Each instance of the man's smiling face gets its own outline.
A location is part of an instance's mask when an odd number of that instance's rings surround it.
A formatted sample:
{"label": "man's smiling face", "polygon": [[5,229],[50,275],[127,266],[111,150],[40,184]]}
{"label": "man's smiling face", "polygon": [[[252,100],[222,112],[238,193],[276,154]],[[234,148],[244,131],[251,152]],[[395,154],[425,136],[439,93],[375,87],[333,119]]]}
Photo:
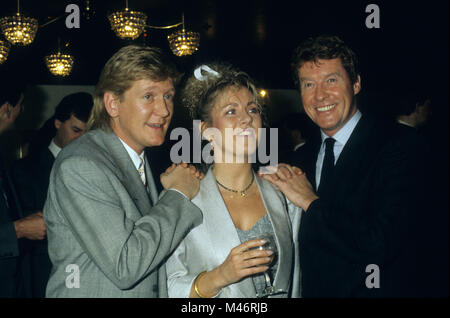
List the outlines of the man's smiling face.
{"label": "man's smiling face", "polygon": [[354,115],[357,109],[354,96],[359,93],[361,86],[360,77],[352,84],[348,75],[339,57],[335,59],[319,59],[315,61],[306,62],[299,67],[298,72],[300,83],[300,89],[303,105],[306,113],[322,130],[327,136],[332,136],[343,127],[348,120]]}

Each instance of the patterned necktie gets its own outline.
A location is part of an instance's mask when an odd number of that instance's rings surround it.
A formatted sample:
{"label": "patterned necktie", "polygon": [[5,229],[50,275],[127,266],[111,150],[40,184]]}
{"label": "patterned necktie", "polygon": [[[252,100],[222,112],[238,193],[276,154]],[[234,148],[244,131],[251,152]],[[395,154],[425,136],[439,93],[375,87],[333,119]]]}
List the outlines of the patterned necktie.
{"label": "patterned necktie", "polygon": [[140,157],[140,162],[138,170],[138,172],[140,176],[142,183],[143,181],[144,186],[146,186],[145,168],[145,167],[143,158]]}
{"label": "patterned necktie", "polygon": [[320,181],[318,191],[319,196],[323,193],[324,189],[330,181],[333,171],[335,158],[334,157],[334,144],[336,140],[330,137],[325,139],[325,154],[323,163],[322,168]]}

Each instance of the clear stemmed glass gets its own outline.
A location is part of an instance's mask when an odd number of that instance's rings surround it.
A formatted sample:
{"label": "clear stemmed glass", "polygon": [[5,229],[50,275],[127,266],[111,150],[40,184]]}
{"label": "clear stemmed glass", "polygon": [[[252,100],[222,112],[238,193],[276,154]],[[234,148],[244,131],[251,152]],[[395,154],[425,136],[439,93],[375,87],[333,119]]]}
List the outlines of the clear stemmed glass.
{"label": "clear stemmed glass", "polygon": [[[260,239],[266,241],[266,243],[256,248],[262,250],[269,250],[273,251],[271,264],[274,265],[274,260],[277,256],[278,252],[276,242],[272,234],[266,233],[257,236],[257,239]],[[264,290],[260,295],[258,292],[257,297],[260,298],[264,298],[273,295],[285,294],[286,292],[281,289],[277,289],[273,286],[271,278],[269,274],[269,269],[263,273],[264,274],[266,286]]]}

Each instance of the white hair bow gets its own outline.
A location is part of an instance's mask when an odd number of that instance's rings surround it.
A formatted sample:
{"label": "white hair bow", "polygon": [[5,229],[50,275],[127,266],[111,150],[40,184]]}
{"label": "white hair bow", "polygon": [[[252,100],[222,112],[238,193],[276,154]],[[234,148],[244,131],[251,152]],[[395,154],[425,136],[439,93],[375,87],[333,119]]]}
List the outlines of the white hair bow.
{"label": "white hair bow", "polygon": [[207,76],[203,76],[202,73],[202,71],[204,71],[217,77],[221,76],[220,75],[220,74],[209,67],[210,66],[204,65],[202,65],[195,69],[194,74],[195,78],[198,80],[203,81],[207,80]]}

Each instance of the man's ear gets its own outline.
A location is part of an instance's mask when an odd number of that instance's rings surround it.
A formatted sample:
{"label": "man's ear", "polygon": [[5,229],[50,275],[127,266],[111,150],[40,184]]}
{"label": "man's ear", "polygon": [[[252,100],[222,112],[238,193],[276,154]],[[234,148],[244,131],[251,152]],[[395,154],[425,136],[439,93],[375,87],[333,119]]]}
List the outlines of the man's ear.
{"label": "man's ear", "polygon": [[356,95],[360,92],[361,88],[361,80],[360,75],[357,75],[357,79],[353,85],[354,96],[355,95]]}
{"label": "man's ear", "polygon": [[109,115],[113,118],[117,117],[119,114],[119,97],[114,94],[115,93],[109,92],[105,92],[103,97],[104,101],[105,108]]}
{"label": "man's ear", "polygon": [[62,122],[60,120],[56,119],[54,121],[55,128],[58,130],[61,126]]}

